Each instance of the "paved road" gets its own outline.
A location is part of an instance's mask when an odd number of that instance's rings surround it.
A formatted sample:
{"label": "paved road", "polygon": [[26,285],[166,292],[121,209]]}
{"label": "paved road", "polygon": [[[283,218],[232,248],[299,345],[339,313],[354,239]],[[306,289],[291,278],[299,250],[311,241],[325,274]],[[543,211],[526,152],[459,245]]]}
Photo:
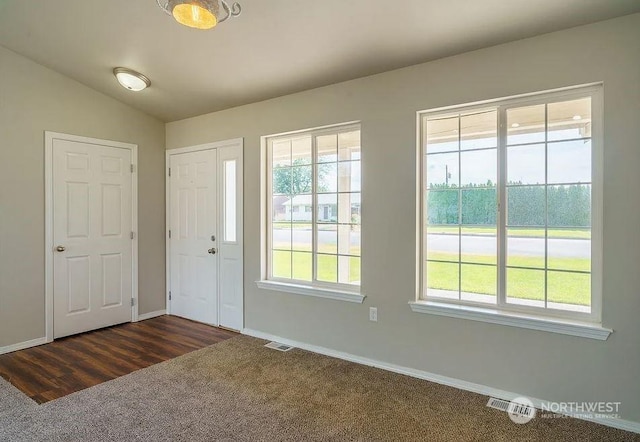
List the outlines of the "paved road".
{"label": "paved road", "polygon": [[[591,241],[582,239],[549,239],[549,256],[561,258],[589,258],[591,251]],[[510,238],[508,242],[509,253],[513,255],[540,257],[544,257],[544,240],[536,238]],[[463,253],[490,255],[496,252],[496,239],[491,237],[474,235],[465,235],[461,237]],[[458,253],[458,239],[456,235],[436,234],[430,234],[427,239],[429,248],[435,252]],[[310,244],[312,240],[311,230],[295,230],[295,241]],[[319,232],[319,242],[330,244],[336,244],[336,234],[331,232]],[[275,230],[274,235],[274,242],[289,242],[290,232],[286,230]],[[351,232],[351,241],[354,246],[360,246],[360,233]]]}
{"label": "paved road", "polygon": [[[591,241],[582,239],[549,239],[549,256],[560,258],[589,258],[591,251]],[[545,248],[543,239],[517,237],[508,239],[508,253],[514,255],[536,257],[544,257]],[[477,254],[495,254],[497,245],[495,237],[465,235],[461,237],[462,253]],[[458,243],[456,235],[430,234],[427,239],[427,245],[434,251],[452,253],[458,253]]]}
{"label": "paved road", "polygon": [[[306,244],[311,244],[312,240],[312,233],[311,229],[296,229],[294,232],[294,242]],[[318,237],[318,243],[337,245],[337,232],[320,231]],[[279,230],[274,230],[273,239],[274,243],[289,243],[291,236],[290,230]],[[360,232],[351,232],[351,244],[359,248],[361,239],[360,236]]]}

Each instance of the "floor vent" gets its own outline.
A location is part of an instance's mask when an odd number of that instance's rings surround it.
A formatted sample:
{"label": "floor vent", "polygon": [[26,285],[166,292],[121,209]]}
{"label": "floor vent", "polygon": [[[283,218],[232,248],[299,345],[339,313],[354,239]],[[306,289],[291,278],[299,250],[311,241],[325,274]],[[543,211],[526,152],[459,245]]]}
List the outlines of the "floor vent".
{"label": "floor vent", "polygon": [[507,412],[509,408],[510,402],[511,401],[491,397],[490,398],[487,404],[487,407],[493,408],[502,411]]}
{"label": "floor vent", "polygon": [[273,341],[266,344],[265,343],[265,347],[272,349],[273,349],[284,352],[292,350],[294,347],[284,344]]}

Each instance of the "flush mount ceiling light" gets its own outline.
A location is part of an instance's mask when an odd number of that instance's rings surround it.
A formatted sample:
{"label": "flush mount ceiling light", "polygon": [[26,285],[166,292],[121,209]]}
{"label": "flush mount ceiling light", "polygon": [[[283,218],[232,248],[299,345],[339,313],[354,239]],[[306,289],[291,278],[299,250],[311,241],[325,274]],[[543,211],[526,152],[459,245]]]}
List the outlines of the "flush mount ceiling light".
{"label": "flush mount ceiling light", "polygon": [[119,83],[125,88],[132,91],[141,91],[151,85],[151,81],[147,77],[140,73],[130,69],[121,67],[115,67],[113,72]]}
{"label": "flush mount ceiling light", "polygon": [[235,2],[230,6],[225,0],[156,0],[158,5],[169,15],[173,16],[176,21],[181,24],[192,28],[201,29],[210,29],[232,17],[237,17],[241,12],[241,7],[239,3]]}

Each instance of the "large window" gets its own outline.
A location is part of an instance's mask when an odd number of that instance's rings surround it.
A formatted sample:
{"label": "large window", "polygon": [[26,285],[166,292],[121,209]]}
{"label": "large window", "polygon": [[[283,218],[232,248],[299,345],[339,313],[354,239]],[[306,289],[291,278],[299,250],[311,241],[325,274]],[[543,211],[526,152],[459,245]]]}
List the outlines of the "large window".
{"label": "large window", "polygon": [[360,281],[361,162],[360,131],[359,125],[348,125],[267,138],[267,205],[267,276],[269,280],[302,284],[315,287],[359,291]]}
{"label": "large window", "polygon": [[426,300],[486,307],[597,321],[600,314],[600,227],[601,209],[598,203],[601,164],[598,120],[600,113],[599,88],[593,87],[507,100],[481,106],[459,107],[442,112],[425,112],[422,116],[421,277],[420,299]]}

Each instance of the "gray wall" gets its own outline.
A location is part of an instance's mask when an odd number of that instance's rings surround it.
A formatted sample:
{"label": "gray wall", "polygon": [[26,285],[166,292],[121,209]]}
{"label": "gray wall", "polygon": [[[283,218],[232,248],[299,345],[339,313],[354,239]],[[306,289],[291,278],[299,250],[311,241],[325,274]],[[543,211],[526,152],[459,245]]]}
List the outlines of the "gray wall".
{"label": "gray wall", "polygon": [[164,244],[164,161],[165,130],[164,123],[10,51],[0,46],[0,347],[43,337],[45,332],[44,268],[44,131],[48,130],[78,135],[139,144],[139,275],[140,313],[165,309]]}
{"label": "gray wall", "polygon": [[[640,270],[640,200],[637,196],[640,166],[640,13],[608,21],[536,37],[403,69],[167,124],[167,148],[173,148],[238,137],[245,137],[245,309],[246,327],[288,338],[548,400],[622,401],[622,417],[640,422]],[[415,111],[597,81],[604,81],[605,120],[604,189],[604,325],[616,330],[606,342],[471,321],[413,313],[407,304],[415,294]],[[260,136],[264,135],[354,120],[362,120],[363,159],[362,288],[367,297],[363,305],[261,290],[253,283],[260,278]],[[378,306],[379,323],[368,322],[368,306]]]}

